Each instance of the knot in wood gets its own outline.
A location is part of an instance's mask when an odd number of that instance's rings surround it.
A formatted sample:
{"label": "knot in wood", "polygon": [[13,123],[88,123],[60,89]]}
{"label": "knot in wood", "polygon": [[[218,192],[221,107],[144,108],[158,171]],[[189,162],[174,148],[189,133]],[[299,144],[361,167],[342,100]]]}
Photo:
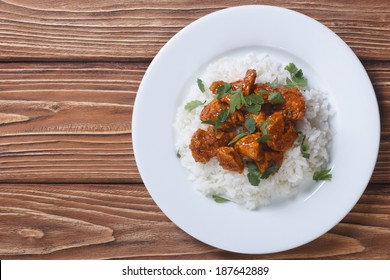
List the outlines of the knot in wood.
{"label": "knot in wood", "polygon": [[55,104],[50,104],[48,107],[48,109],[54,112],[56,112],[60,110],[61,108],[61,106],[57,103],[53,103]]}
{"label": "knot in wood", "polygon": [[21,237],[28,238],[32,238],[39,239],[43,237],[44,236],[44,232],[42,230],[38,229],[26,228],[24,228],[17,231],[17,232]]}

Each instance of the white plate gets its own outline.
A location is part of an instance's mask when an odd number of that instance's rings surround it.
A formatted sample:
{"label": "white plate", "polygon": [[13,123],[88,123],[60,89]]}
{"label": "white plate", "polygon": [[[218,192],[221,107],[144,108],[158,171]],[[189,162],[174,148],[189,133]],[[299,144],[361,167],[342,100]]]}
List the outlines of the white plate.
{"label": "white plate", "polygon": [[[373,88],[363,66],[349,47],[333,32],[318,22],[302,14],[287,9],[269,6],[242,6],[218,11],[193,22],[174,36],[160,51],[150,65],[144,76],[137,95],[133,115],[133,141],[135,157],[142,178],[149,192],[162,211],[180,228],[194,237],[212,246],[231,251],[245,253],[268,253],[286,250],[305,244],[325,233],[338,223],[354,206],[368,184],[376,161],[379,145],[380,127],[378,106]],[[190,83],[194,82],[206,65],[225,55],[241,53],[249,51],[266,51],[283,62],[293,61],[302,68],[311,85],[329,91],[332,107],[337,112],[332,124],[336,134],[333,140],[332,163],[333,180],[314,186],[312,193],[304,193],[293,199],[254,211],[250,211],[232,203],[218,204],[198,193],[186,178],[186,173],[176,156],[173,124],[177,108],[182,102]]]}

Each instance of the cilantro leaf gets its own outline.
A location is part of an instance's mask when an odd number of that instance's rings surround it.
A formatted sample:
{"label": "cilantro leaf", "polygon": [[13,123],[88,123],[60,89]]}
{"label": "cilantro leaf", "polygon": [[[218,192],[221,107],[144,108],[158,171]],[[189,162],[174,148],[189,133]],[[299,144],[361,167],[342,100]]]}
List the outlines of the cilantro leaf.
{"label": "cilantro leaf", "polygon": [[251,94],[249,95],[244,97],[244,98],[246,105],[245,104],[246,108],[245,109],[249,112],[253,114],[257,114],[260,112],[261,108],[261,106],[264,102],[264,100],[262,96],[255,94]]}
{"label": "cilantro leaf", "polygon": [[217,130],[227,119],[229,115],[229,110],[225,108],[223,109],[222,109],[220,113],[219,113],[215,122],[214,129],[216,132]]}
{"label": "cilantro leaf", "polygon": [[265,94],[269,94],[269,91],[265,90],[266,89],[262,89],[257,92],[262,95]]}
{"label": "cilantro leaf", "polygon": [[205,120],[200,123],[205,124],[209,124],[215,126],[215,124],[216,122],[212,120]]}
{"label": "cilantro leaf", "polygon": [[262,122],[260,126],[261,131],[263,135],[267,135],[268,133],[267,129],[266,131],[266,126],[273,123],[271,122],[273,121],[268,120],[263,122]]}
{"label": "cilantro leaf", "polygon": [[246,164],[247,167],[249,172],[254,173],[258,173],[260,176],[260,172],[257,165],[256,166],[255,162],[251,161],[247,161]]}
{"label": "cilantro leaf", "polygon": [[189,102],[184,106],[184,109],[188,111],[189,112],[190,112],[194,109],[206,103],[206,101],[202,102],[198,100],[194,100]]}
{"label": "cilantro leaf", "polygon": [[205,91],[205,87],[204,84],[202,80],[198,78],[197,81],[198,88],[199,88],[202,93],[206,92]]}
{"label": "cilantro leaf", "polygon": [[269,134],[265,134],[255,140],[258,142],[263,143],[264,143],[269,139],[270,135]]}
{"label": "cilantro leaf", "polygon": [[250,113],[255,114],[257,115],[261,110],[262,106],[258,104],[254,104],[252,105],[246,106],[246,111]]}
{"label": "cilantro leaf", "polygon": [[269,82],[265,83],[275,89],[276,87],[277,89],[278,83],[278,78],[275,78],[271,83]]}
{"label": "cilantro leaf", "polygon": [[287,87],[294,87],[295,85],[291,79],[290,78],[286,78],[286,83]]}
{"label": "cilantro leaf", "polygon": [[256,129],[256,123],[254,119],[252,119],[254,118],[250,116],[246,118],[245,123],[245,127],[248,131],[249,133],[253,133]]}
{"label": "cilantro leaf", "polygon": [[212,195],[212,199],[213,198],[215,202],[219,203],[223,203],[231,201],[230,200],[226,198],[216,195]]}
{"label": "cilantro leaf", "polygon": [[217,116],[216,120],[205,120],[200,123],[207,124],[209,124],[214,126],[214,131],[216,132],[219,127],[226,121],[229,115],[229,111],[227,108],[223,108]]}
{"label": "cilantro leaf", "polygon": [[301,147],[301,153],[304,158],[309,159],[310,157],[310,153],[307,153],[307,152],[309,148],[309,146],[305,144],[302,144]]}
{"label": "cilantro leaf", "polygon": [[303,76],[303,75],[298,76],[299,73],[302,73],[302,70],[299,70],[296,74],[296,75],[292,77],[292,81],[297,85],[302,87],[307,85],[307,81]]}
{"label": "cilantro leaf", "polygon": [[285,100],[283,96],[280,92],[271,92],[268,97],[268,101],[272,104],[279,104],[285,102]]}
{"label": "cilantro leaf", "polygon": [[221,99],[222,98],[230,93],[232,88],[230,84],[228,83],[224,83],[218,87],[216,91],[216,97],[217,99]]}
{"label": "cilantro leaf", "polygon": [[302,134],[302,138],[300,148],[301,154],[304,158],[309,159],[310,157],[310,153],[308,153],[309,147],[310,149],[309,145],[304,143],[306,138],[306,137],[307,136]]}
{"label": "cilantro leaf", "polygon": [[291,74],[295,74],[298,70],[294,63],[290,62],[284,69],[288,71]]}
{"label": "cilantro leaf", "polygon": [[233,112],[239,109],[244,105],[246,105],[246,102],[241,90],[239,89],[240,90],[234,91],[231,93],[230,104],[230,112]]}
{"label": "cilantro leaf", "polygon": [[303,76],[303,72],[302,69],[298,69],[295,65],[294,63],[289,63],[284,69],[288,71],[290,74],[290,78],[286,78],[286,85],[289,87],[299,86],[303,87],[307,85],[307,79]]}
{"label": "cilantro leaf", "polygon": [[177,158],[181,158],[180,149],[178,149],[176,153]]}
{"label": "cilantro leaf", "polygon": [[260,172],[258,167],[253,161],[249,161],[245,163],[248,169],[248,173],[247,176],[250,183],[250,184],[254,186],[258,186],[260,183]]}
{"label": "cilantro leaf", "polygon": [[265,179],[269,178],[269,176],[277,172],[278,171],[278,167],[274,166],[272,166],[268,168],[262,173],[261,178],[261,179]]}
{"label": "cilantro leaf", "polygon": [[248,173],[247,175],[248,181],[249,181],[251,185],[255,186],[259,186],[260,182],[260,180],[259,176],[253,173]]}
{"label": "cilantro leaf", "polygon": [[303,78],[303,73],[302,69],[300,69],[295,73],[294,77],[299,78]]}
{"label": "cilantro leaf", "polygon": [[229,146],[235,143],[239,140],[247,135],[247,133],[245,132],[243,132],[239,134],[234,137],[228,144]]}
{"label": "cilantro leaf", "polygon": [[324,180],[331,180],[332,178],[332,174],[330,174],[331,169],[324,169],[326,170],[321,170],[314,172],[313,176],[313,180],[317,181]]}
{"label": "cilantro leaf", "polygon": [[262,96],[255,94],[251,94],[249,95],[244,97],[245,100],[247,105],[253,105],[260,104],[260,105],[264,103],[264,100]]}
{"label": "cilantro leaf", "polygon": [[267,130],[266,127],[268,125],[272,123],[272,121],[268,120],[263,122],[260,125],[260,129],[263,135],[255,140],[261,143],[264,143],[269,139],[270,135]]}

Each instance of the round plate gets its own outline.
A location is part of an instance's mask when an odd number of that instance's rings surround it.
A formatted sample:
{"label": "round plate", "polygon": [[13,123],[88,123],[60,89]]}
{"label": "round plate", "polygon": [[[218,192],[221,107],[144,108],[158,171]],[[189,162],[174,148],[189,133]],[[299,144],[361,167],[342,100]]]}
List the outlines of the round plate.
{"label": "round plate", "polygon": [[[241,6],[212,13],[192,23],[176,34],[158,53],[146,72],[136,97],[132,123],[134,152],[140,174],[149,192],[162,211],[180,228],[194,237],[212,246],[231,251],[245,253],[270,253],[290,249],[309,242],[330,230],[351,210],[362,194],[372,174],[379,148],[380,127],[378,105],[372,85],[361,63],[352,51],[337,35],[320,23],[304,15],[287,9],[270,6]],[[219,204],[199,193],[187,179],[187,175],[176,155],[173,125],[177,109],[182,103],[190,84],[194,82],[208,64],[223,56],[259,51],[268,53],[282,62],[295,62],[304,72],[310,87],[317,87],[328,92],[332,108],[336,112],[331,124],[335,134],[332,142],[331,163],[333,179],[313,186],[312,192],[305,192],[287,201],[261,208],[257,211],[250,211],[233,203]]]}

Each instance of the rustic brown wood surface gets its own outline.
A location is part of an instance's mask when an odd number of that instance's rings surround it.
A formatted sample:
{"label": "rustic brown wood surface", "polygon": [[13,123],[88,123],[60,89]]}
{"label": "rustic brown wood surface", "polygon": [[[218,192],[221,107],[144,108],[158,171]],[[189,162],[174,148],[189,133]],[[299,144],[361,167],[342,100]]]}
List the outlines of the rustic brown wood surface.
{"label": "rustic brown wood surface", "polygon": [[[390,259],[390,3],[386,0],[344,1],[234,1],[110,1],[106,0],[84,1],[0,0],[0,259],[7,259],[246,259]],[[176,227],[156,206],[143,184],[134,159],[131,132],[131,116],[138,87],[145,71],[158,50],[181,28],[202,16],[219,9],[244,4],[271,4],[293,9],[316,19],[333,30],[354,50],[366,69],[374,85],[381,115],[381,144],[377,163],[368,187],[355,207],[342,221],[327,233],[306,245],[286,252],[264,255],[243,255],[222,251],[199,242]]]}

